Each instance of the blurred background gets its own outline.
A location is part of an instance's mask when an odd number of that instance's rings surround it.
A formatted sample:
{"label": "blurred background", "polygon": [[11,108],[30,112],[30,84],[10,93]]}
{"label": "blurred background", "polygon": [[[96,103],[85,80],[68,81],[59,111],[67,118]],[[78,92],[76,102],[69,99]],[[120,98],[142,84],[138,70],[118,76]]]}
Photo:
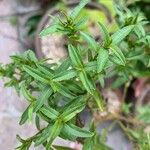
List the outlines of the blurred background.
{"label": "blurred background", "polygon": [[[42,29],[50,23],[48,15],[59,15],[59,10],[71,9],[78,4],[79,0],[0,0],[0,62],[5,64],[10,62],[9,56],[16,54],[23,53],[25,50],[32,49],[36,54],[39,58],[47,57],[47,58],[51,57],[55,61],[66,56],[66,51],[62,41],[66,40],[62,37],[56,36],[48,37],[40,39],[38,34]],[[0,80],[0,150],[11,150],[15,148],[18,144],[16,138],[16,133],[23,137],[27,137],[33,134],[36,130],[31,123],[19,127],[19,119],[23,111],[27,105],[23,99],[17,95],[17,94],[13,89],[9,88],[4,88],[3,80]],[[109,31],[112,32],[117,28],[117,26],[114,18],[116,14],[113,5],[114,0],[93,0],[93,3],[80,14],[82,15],[89,16],[89,20],[88,24],[91,34],[97,39],[99,33],[96,25],[94,24],[99,21],[100,21],[109,26]],[[110,135],[109,144],[114,150],[124,150],[120,148],[124,147],[128,150],[132,149],[132,146],[123,135],[119,127],[115,127]],[[134,0],[128,0],[127,3],[128,8],[137,7],[142,10],[147,19],[150,19],[150,5],[149,0]],[[147,79],[143,78],[137,82],[136,94],[139,95],[145,86],[145,82]],[[118,142],[116,146],[116,141],[122,143],[120,147]],[[150,88],[148,88],[147,93],[150,93]],[[150,94],[147,99],[150,100]]]}

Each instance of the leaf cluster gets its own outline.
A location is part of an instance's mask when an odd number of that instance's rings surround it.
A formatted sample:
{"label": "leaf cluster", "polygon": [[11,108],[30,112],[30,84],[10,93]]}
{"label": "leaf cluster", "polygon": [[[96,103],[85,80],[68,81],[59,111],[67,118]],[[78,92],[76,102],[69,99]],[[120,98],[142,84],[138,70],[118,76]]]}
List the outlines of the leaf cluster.
{"label": "leaf cluster", "polygon": [[[31,50],[26,51],[24,54],[11,56],[12,63],[5,65],[1,65],[0,70],[0,75],[7,78],[8,82],[4,86],[12,86],[16,88],[17,92],[24,96],[24,98],[28,101],[29,105],[21,116],[20,125],[32,120],[35,119],[35,123],[39,132],[35,135],[25,140],[18,137],[22,145],[17,148],[19,150],[28,150],[32,143],[36,146],[43,145],[48,150],[53,149],[57,149],[53,143],[54,139],[59,136],[64,139],[73,140],[78,140],[78,138],[82,138],[86,150],[92,150],[99,143],[95,128],[80,128],[76,121],[78,115],[88,107],[91,102],[94,109],[91,111],[102,111],[107,110],[106,104],[101,95],[101,91],[97,88],[97,83],[104,87],[106,79],[115,76],[117,80],[110,86],[114,87],[118,87],[130,81],[136,77],[150,76],[150,53],[149,44],[150,40],[149,36],[144,29],[145,21],[136,15],[129,14],[132,16],[121,19],[122,23],[118,24],[118,29],[112,34],[108,33],[108,28],[100,22],[98,24],[102,41],[97,41],[90,35],[82,30],[82,26],[86,22],[86,18],[77,19],[78,16],[83,7],[90,1],[86,0],[82,0],[78,6],[68,15],[64,14],[65,16],[64,20],[59,19],[58,17],[52,17],[53,21],[52,25],[42,30],[40,35],[45,36],[53,34],[61,34],[68,37],[68,57],[63,60],[60,64],[48,64],[46,59],[38,60],[35,55]],[[40,122],[45,120],[46,126],[41,128]],[[106,146],[100,143],[103,149],[107,149]],[[121,12],[118,12],[122,18]]]}

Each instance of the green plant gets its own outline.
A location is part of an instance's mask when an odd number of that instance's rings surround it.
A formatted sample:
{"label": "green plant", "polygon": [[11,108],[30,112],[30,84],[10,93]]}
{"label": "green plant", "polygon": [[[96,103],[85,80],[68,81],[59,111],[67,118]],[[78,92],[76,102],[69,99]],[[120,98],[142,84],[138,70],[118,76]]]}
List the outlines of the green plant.
{"label": "green plant", "polygon": [[[42,144],[47,150],[60,148],[52,144],[55,138],[59,136],[64,139],[77,140],[81,142],[84,150],[110,149],[105,144],[105,139],[101,141],[96,129],[97,121],[94,117],[91,121],[91,125],[87,128],[81,128],[78,122],[80,113],[87,107],[90,109],[92,114],[98,111],[107,111],[107,105],[101,96],[101,92],[97,86],[98,83],[103,87],[105,86],[104,81],[108,78],[115,76],[117,80],[109,86],[118,87],[125,84],[124,96],[126,94],[126,90],[129,86],[133,78],[144,76],[150,77],[150,58],[149,39],[148,41],[149,35],[145,33],[144,26],[145,22],[143,18],[138,15],[132,15],[129,17],[121,18],[117,30],[112,34],[109,33],[107,28],[102,23],[98,23],[102,37],[102,41],[98,42],[90,35],[81,30],[88,19],[82,18],[77,18],[81,10],[90,0],[82,0],[78,6],[68,15],[64,14],[65,19],[61,20],[60,18],[51,16],[53,20],[53,24],[43,30],[40,34],[40,36],[45,36],[53,34],[61,34],[68,38],[68,50],[69,56],[58,64],[48,64],[46,59],[38,60],[32,51],[30,50],[21,55],[17,55],[11,56],[12,63],[5,65],[1,65],[0,70],[0,75],[9,79],[5,86],[11,86],[15,87],[17,91],[23,95],[30,105],[27,108],[21,116],[20,125],[32,120],[34,117],[36,126],[39,131],[37,134],[25,140],[17,136],[22,145],[17,148],[19,150],[28,150],[32,143],[34,143],[36,147]],[[112,116],[119,121],[122,127],[131,138],[131,133],[130,126],[126,127],[121,121],[133,124],[137,122],[127,117],[126,119],[117,115]],[[40,125],[41,120],[46,122],[45,128]],[[142,121],[142,127],[146,125]],[[117,12],[121,14],[121,10]],[[142,132],[145,136],[143,129]]]}

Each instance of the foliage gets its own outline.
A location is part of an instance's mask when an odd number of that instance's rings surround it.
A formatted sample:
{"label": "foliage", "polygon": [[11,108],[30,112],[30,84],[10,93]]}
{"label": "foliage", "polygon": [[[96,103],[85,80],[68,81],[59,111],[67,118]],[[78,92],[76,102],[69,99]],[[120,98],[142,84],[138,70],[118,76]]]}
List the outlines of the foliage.
{"label": "foliage", "polygon": [[36,14],[28,18],[25,24],[25,26],[27,29],[27,35],[31,37],[33,37],[36,31],[37,27],[38,24],[41,19],[42,16],[40,14]]}
{"label": "foliage", "polygon": [[[1,65],[0,70],[0,75],[9,79],[5,86],[13,86],[28,101],[29,105],[21,116],[20,125],[33,120],[35,117],[35,123],[39,132],[35,135],[25,140],[17,136],[22,145],[17,148],[17,150],[28,150],[33,142],[35,147],[42,144],[47,150],[58,148],[53,143],[54,139],[59,136],[64,139],[75,140],[82,139],[84,149],[91,150],[95,147],[98,149],[110,149],[100,140],[95,127],[82,128],[77,124],[76,120],[79,114],[87,107],[92,107],[92,112],[103,111],[107,111],[107,106],[101,95],[101,92],[96,85],[97,81],[100,81],[101,87],[105,86],[104,81],[108,78],[115,76],[116,80],[113,84],[117,87],[127,83],[137,77],[150,76],[150,61],[149,36],[144,29],[144,25],[147,23],[144,18],[138,14],[134,15],[131,11],[124,15],[121,10],[117,7],[118,17],[118,30],[111,34],[108,32],[108,28],[99,22],[98,24],[102,38],[100,42],[95,40],[92,36],[82,30],[83,25],[87,22],[85,18],[77,19],[81,10],[90,0],[82,0],[79,5],[68,14],[63,14],[65,18],[62,21],[61,18],[50,16],[53,20],[53,24],[43,30],[40,34],[40,36],[47,36],[53,34],[61,34],[68,38],[68,51],[69,55],[59,64],[48,64],[46,59],[38,60],[31,50],[26,51],[24,54],[11,56],[12,63],[5,65]],[[45,120],[46,126],[41,128],[40,122]],[[129,114],[129,109],[125,108],[126,113]],[[96,122],[92,122],[95,126]],[[142,111],[142,118],[144,112]]]}
{"label": "foliage", "polygon": [[147,106],[140,107],[138,110],[139,114],[138,117],[141,121],[142,120],[147,123],[150,123],[150,117],[149,119],[150,111],[150,105],[145,105]]}

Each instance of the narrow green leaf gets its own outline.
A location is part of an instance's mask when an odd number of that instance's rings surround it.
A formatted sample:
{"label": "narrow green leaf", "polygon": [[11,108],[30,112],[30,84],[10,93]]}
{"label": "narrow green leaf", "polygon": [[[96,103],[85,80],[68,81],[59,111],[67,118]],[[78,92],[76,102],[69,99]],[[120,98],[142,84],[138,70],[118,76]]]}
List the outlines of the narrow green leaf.
{"label": "narrow green leaf", "polygon": [[19,136],[20,135],[16,135],[16,138],[19,142],[24,143],[26,141]]}
{"label": "narrow green leaf", "polygon": [[89,48],[88,53],[88,62],[94,61],[93,60],[93,55],[91,50]]}
{"label": "narrow green leaf", "polygon": [[40,65],[36,64],[36,65],[39,70],[40,71],[46,75],[46,77],[50,79],[50,81],[53,76],[53,73],[51,69],[50,69],[45,66]]}
{"label": "narrow green leaf", "polygon": [[38,60],[35,55],[33,51],[32,50],[28,50],[27,53],[28,58],[32,61],[35,62],[39,61]]}
{"label": "narrow green leaf", "polygon": [[88,62],[87,65],[86,63],[84,68],[86,72],[96,71],[95,72],[97,71],[97,61],[90,61],[92,62]]}
{"label": "narrow green leaf", "polygon": [[11,60],[17,63],[21,63],[19,62],[23,59],[22,56],[14,55],[13,55],[9,57],[11,58]]}
{"label": "narrow green leaf", "polygon": [[83,150],[93,150],[94,145],[94,141],[93,138],[88,138],[84,141]]}
{"label": "narrow green leaf", "polygon": [[51,124],[49,125],[45,128],[43,129],[41,133],[37,135],[37,136],[34,140],[35,146],[34,144],[35,147],[40,145],[47,141],[48,138],[51,132],[52,126]]}
{"label": "narrow green leaf", "polygon": [[112,45],[110,48],[112,51],[116,56],[116,58],[117,56],[125,67],[126,61],[125,56],[124,55],[120,49],[116,46]]}
{"label": "narrow green leaf", "polygon": [[55,75],[53,79],[51,80],[55,81],[59,81],[68,80],[76,76],[77,72],[76,74],[76,71],[69,69],[71,70],[65,70]]}
{"label": "narrow green leaf", "polygon": [[[111,55],[110,57],[110,61],[114,63],[112,64],[120,65],[124,66],[124,63],[115,55]],[[111,72],[109,76],[113,76],[115,72]]]}
{"label": "narrow green leaf", "polygon": [[95,86],[90,76],[84,71],[83,71],[79,73],[79,77],[83,85],[88,92],[92,94],[92,92],[95,88]]}
{"label": "narrow green leaf", "polygon": [[82,67],[83,65],[82,59],[80,55],[79,54],[78,49],[76,48],[72,45],[68,45],[69,55],[74,66],[77,67]]}
{"label": "narrow green leaf", "polygon": [[64,96],[72,99],[73,98],[75,98],[75,96],[68,88],[61,84],[57,82],[58,83],[54,83],[54,85],[56,89],[56,91]]}
{"label": "narrow green leaf", "polygon": [[21,119],[19,123],[21,125],[23,125],[28,119],[30,121],[32,118],[33,111],[34,103],[31,103],[26,109],[23,113],[21,117]]}
{"label": "narrow green leaf", "polygon": [[102,72],[105,66],[108,61],[109,55],[108,51],[106,49],[100,48],[97,59],[97,71],[98,73]]}
{"label": "narrow green leaf", "polygon": [[95,134],[85,129],[81,128],[78,127],[72,124],[68,123],[69,124],[65,124],[64,127],[68,132],[75,136],[84,138],[91,137]]}
{"label": "narrow green leaf", "polygon": [[35,122],[36,128],[40,131],[41,130],[40,123],[40,119],[38,115],[36,115],[35,118]]}
{"label": "narrow green leaf", "polygon": [[80,32],[81,36],[88,44],[88,47],[89,45],[92,49],[93,50],[97,51],[98,45],[94,38],[89,35],[89,34],[82,32]]}
{"label": "narrow green leaf", "polygon": [[21,119],[19,123],[21,125],[23,125],[28,119],[28,111],[30,107],[30,105],[23,113],[21,117]]}
{"label": "narrow green leaf", "polygon": [[20,88],[21,92],[21,94],[30,102],[36,101],[35,100],[35,99],[28,90],[27,90],[24,82],[22,82],[20,86],[21,86],[21,90]]}
{"label": "narrow green leaf", "polygon": [[87,24],[84,23],[87,23],[88,19],[88,17],[84,16],[86,17],[84,17],[79,20],[77,20],[79,21],[75,24],[77,29],[79,30]]}
{"label": "narrow green leaf", "polygon": [[99,22],[100,23],[98,23],[101,29],[101,33],[104,41],[104,46],[107,47],[111,44],[112,40],[109,33],[107,29],[103,24]]}
{"label": "narrow green leaf", "polygon": [[50,133],[46,147],[46,150],[50,150],[51,149],[51,145],[54,139],[59,135],[61,130],[63,126],[62,122],[60,122],[59,120],[55,122],[51,130],[51,133]]}
{"label": "narrow green leaf", "polygon": [[141,50],[139,51],[133,51],[129,52],[127,56],[126,57],[127,60],[137,60],[144,59],[145,55]]}
{"label": "narrow green leaf", "polygon": [[46,116],[51,119],[54,120],[58,117],[59,114],[60,113],[55,110],[49,107],[45,106],[41,108],[40,111],[41,112]]}
{"label": "narrow green leaf", "polygon": [[64,60],[63,59],[63,63],[62,61],[60,65],[57,69],[56,67],[55,74],[56,74],[68,69],[69,67],[70,65],[71,67],[70,63],[71,65],[71,61],[69,57],[67,58]]}
{"label": "narrow green leaf", "polygon": [[45,79],[45,76],[40,72],[36,69],[33,68],[26,65],[24,65],[23,68],[28,74],[37,80],[47,84],[51,83],[50,82],[46,77]]}
{"label": "narrow green leaf", "polygon": [[34,108],[34,112],[37,112],[43,105],[46,100],[48,100],[48,98],[52,95],[53,91],[51,87],[50,86],[46,86],[41,92],[41,93],[37,100]]}
{"label": "narrow green leaf", "polygon": [[69,16],[73,19],[76,19],[78,16],[80,12],[89,1],[90,3],[90,0],[81,0],[79,4],[73,9],[73,12],[72,10]]}
{"label": "narrow green leaf", "polygon": [[50,123],[51,119],[50,121],[50,117],[49,119],[45,114],[40,111],[39,111],[35,114],[37,114],[39,118],[40,118],[46,122]]}
{"label": "narrow green leaf", "polygon": [[[85,108],[85,104],[83,104],[80,106],[72,108],[72,111],[71,109],[69,114],[66,113],[66,115],[64,115],[63,120],[64,122],[68,122],[70,120],[83,110]],[[64,114],[65,114],[65,113],[64,112]]]}
{"label": "narrow green leaf", "polygon": [[63,85],[69,89],[71,91],[75,93],[84,93],[85,92],[82,88],[80,83],[78,82],[76,82],[69,80],[67,81],[63,84]]}
{"label": "narrow green leaf", "polygon": [[64,125],[59,136],[64,139],[74,141],[77,139],[77,136],[75,136],[70,133],[65,129],[67,128],[64,128]]}
{"label": "narrow green leaf", "polygon": [[65,122],[66,122],[73,118],[76,114],[80,112],[85,108],[86,102],[86,98],[84,97],[77,97],[77,98],[72,100],[72,101],[65,105],[63,109],[60,111],[62,112],[60,116],[59,117]]}
{"label": "narrow green leaf", "polygon": [[137,24],[134,29],[135,34],[139,37],[137,38],[141,38],[146,36],[146,33],[143,25],[141,24]]}
{"label": "narrow green leaf", "polygon": [[49,35],[57,32],[58,30],[59,25],[57,24],[53,24],[55,25],[52,25],[44,29],[40,32],[40,35],[41,37]]}
{"label": "narrow green leaf", "polygon": [[117,44],[121,42],[128,34],[129,36],[129,34],[132,30],[134,27],[134,25],[131,25],[127,26],[121,29],[116,32],[111,36],[112,38],[112,40],[113,44]]}

